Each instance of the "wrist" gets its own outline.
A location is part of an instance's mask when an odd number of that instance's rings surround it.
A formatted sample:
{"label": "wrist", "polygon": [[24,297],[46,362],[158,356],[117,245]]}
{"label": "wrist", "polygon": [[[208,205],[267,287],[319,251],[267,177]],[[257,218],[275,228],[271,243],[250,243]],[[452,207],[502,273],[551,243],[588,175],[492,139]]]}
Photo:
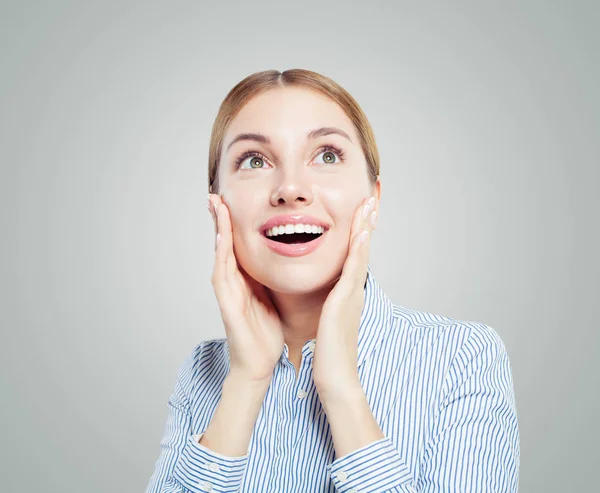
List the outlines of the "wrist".
{"label": "wrist", "polygon": [[272,378],[261,380],[256,380],[250,379],[241,374],[231,370],[226,377],[224,383],[224,388],[226,387],[233,392],[243,394],[251,394],[255,393],[258,394],[262,393],[264,394],[270,385]]}
{"label": "wrist", "polygon": [[358,378],[344,381],[340,381],[335,384],[332,384],[316,386],[320,401],[325,409],[335,406],[339,407],[350,406],[367,398],[360,382]]}

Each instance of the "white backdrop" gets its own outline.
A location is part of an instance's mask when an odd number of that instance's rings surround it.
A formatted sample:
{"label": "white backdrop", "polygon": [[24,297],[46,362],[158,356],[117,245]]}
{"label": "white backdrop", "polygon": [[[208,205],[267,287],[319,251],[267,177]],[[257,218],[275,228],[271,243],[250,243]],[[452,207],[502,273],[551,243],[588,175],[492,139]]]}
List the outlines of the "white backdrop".
{"label": "white backdrop", "polygon": [[96,492],[143,491],[155,466],[178,367],[201,340],[225,336],[210,283],[213,255],[213,226],[206,209],[208,140],[217,108],[231,87],[250,73],[267,69],[308,68],[335,79],[357,99],[373,125],[382,158],[382,210],[371,248],[371,270],[396,304],[491,325],[505,342],[512,363],[521,437],[521,488],[523,492],[589,491],[597,482],[600,402],[598,396],[599,245],[600,122],[599,3],[567,0],[548,2],[528,1],[488,4],[473,2],[252,2],[14,2],[1,6],[0,21],[0,236],[1,412],[5,457],[0,462],[3,491]]}

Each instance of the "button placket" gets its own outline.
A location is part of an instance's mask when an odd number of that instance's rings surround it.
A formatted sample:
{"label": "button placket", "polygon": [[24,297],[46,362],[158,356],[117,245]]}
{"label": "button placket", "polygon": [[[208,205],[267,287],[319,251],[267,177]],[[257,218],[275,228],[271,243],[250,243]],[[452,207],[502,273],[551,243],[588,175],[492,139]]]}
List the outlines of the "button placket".
{"label": "button placket", "polygon": [[[311,389],[306,388],[306,384],[300,384],[299,382],[306,380],[308,370],[307,366],[312,363],[311,355],[310,354],[304,354],[302,359],[301,368],[300,368],[296,382],[300,386],[296,391],[295,399],[298,403],[305,399],[308,395]],[[297,409],[294,409],[294,418],[297,413]],[[311,360],[309,363],[309,358]]]}

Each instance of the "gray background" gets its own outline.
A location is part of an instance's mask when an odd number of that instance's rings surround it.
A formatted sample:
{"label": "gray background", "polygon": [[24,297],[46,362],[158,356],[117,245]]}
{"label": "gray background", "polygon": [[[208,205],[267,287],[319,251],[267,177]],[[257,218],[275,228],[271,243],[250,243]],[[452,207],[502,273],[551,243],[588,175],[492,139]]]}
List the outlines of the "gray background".
{"label": "gray background", "polygon": [[285,3],[250,2],[217,6],[212,2],[53,2],[3,4],[0,14],[0,96],[1,199],[0,286],[2,432],[1,491],[88,492],[143,491],[154,468],[167,415],[167,403],[180,365],[200,340],[225,336],[211,288],[213,229],[206,207],[207,143],[217,108],[231,87],[248,74],[265,69],[309,68],[334,78],[358,100],[374,127],[382,158],[382,197],[380,221],[372,243],[371,268],[395,304],[492,325],[504,341],[512,362],[521,437],[520,492],[590,491],[597,486],[599,396],[599,195],[600,131],[599,7],[597,2],[438,2]]}

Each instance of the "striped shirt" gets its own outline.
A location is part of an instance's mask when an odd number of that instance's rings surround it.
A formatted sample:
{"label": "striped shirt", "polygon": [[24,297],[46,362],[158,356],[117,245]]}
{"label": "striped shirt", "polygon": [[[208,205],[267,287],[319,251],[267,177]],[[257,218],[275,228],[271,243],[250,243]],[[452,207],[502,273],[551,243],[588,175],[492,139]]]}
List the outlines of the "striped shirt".
{"label": "striped shirt", "polygon": [[285,345],[258,415],[245,456],[229,457],[217,453],[198,443],[218,405],[224,380],[230,370],[227,338],[207,340],[198,344],[179,369],[173,392],[168,402],[168,415],[159,456],[145,493],[262,492],[268,493],[323,492],[354,493],[393,493],[433,492],[490,493],[517,492],[520,454],[518,426],[510,362],[504,344],[494,329],[482,323],[463,321],[393,305],[376,282],[369,267],[365,287],[365,302],[360,321],[358,345],[358,370],[361,383],[371,409],[385,437],[341,457],[337,457],[329,426],[312,379],[312,355],[315,339],[306,342],[302,349],[302,360],[298,375]]}

